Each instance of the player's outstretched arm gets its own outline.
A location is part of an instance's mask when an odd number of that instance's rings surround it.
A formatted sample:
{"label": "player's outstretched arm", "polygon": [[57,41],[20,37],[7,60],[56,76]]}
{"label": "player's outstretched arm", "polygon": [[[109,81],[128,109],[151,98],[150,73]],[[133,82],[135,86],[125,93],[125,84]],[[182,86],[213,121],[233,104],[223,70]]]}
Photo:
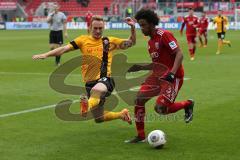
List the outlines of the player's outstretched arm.
{"label": "player's outstretched arm", "polygon": [[175,78],[175,75],[178,69],[182,63],[183,57],[182,51],[179,49],[176,50],[176,55],[173,67],[172,67],[171,71],[170,71],[166,73],[161,77],[159,78],[165,80],[171,83],[173,83]]}
{"label": "player's outstretched arm", "polygon": [[129,40],[123,41],[120,45],[120,49],[126,49],[130,47],[131,47],[136,44],[136,34],[135,25],[135,21],[130,17],[128,17],[124,19],[124,22],[128,24],[131,28],[131,34],[129,38],[127,39]]}
{"label": "player's outstretched arm", "polygon": [[175,75],[177,71],[181,65],[183,60],[183,54],[181,50],[182,49],[177,49],[176,54],[175,60],[172,68],[171,73],[173,73]]}
{"label": "player's outstretched arm", "polygon": [[45,53],[41,54],[33,55],[32,58],[33,60],[44,59],[51,56],[59,56],[72,50],[72,49],[69,45],[65,45],[65,46],[60,47]]}

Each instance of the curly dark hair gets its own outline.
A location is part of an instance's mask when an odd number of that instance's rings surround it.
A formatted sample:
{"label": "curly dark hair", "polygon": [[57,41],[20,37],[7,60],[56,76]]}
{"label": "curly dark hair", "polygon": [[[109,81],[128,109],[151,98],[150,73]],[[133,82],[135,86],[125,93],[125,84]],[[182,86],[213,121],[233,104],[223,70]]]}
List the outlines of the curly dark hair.
{"label": "curly dark hair", "polygon": [[153,10],[147,9],[142,9],[138,11],[135,16],[135,18],[138,22],[140,19],[145,19],[148,23],[153,24],[156,26],[157,24],[158,26],[159,20],[158,16]]}

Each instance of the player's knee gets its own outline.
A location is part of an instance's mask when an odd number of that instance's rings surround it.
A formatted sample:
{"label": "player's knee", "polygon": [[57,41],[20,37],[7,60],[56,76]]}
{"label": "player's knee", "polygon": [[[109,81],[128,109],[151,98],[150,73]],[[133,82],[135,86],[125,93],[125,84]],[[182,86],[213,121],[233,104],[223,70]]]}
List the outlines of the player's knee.
{"label": "player's knee", "polygon": [[155,109],[156,112],[162,115],[168,114],[167,113],[167,106],[156,104],[154,109]]}

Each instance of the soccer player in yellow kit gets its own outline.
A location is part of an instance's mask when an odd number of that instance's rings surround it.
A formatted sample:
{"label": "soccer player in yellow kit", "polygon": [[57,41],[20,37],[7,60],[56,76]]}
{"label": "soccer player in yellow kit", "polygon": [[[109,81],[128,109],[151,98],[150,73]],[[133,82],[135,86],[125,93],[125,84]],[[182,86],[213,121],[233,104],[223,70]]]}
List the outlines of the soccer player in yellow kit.
{"label": "soccer player in yellow kit", "polygon": [[[90,27],[91,31],[91,35],[82,35],[78,37],[66,45],[46,53],[35,55],[31,58],[34,60],[40,59],[44,59],[51,56],[61,55],[68,52],[73,50],[80,49],[83,56],[83,60],[89,65],[87,66],[82,66],[82,74],[83,80],[87,83],[85,84],[88,95],[88,98],[85,105],[82,105],[85,103],[80,103],[82,116],[86,116],[87,112],[91,110],[95,119],[95,122],[99,123],[116,119],[121,119],[131,124],[131,118],[128,109],[124,109],[120,112],[116,112],[104,111],[104,108],[102,106],[106,96],[107,98],[114,89],[114,81],[111,75],[111,67],[113,52],[118,49],[126,49],[132,46],[136,43],[136,39],[135,22],[129,17],[125,18],[125,22],[131,27],[131,36],[127,39],[122,39],[114,37],[103,37],[104,23],[103,18],[99,16],[93,16],[92,18]],[[86,56],[89,58],[84,59],[84,56]],[[92,55],[92,59],[88,60]],[[95,61],[97,57],[98,61]]]}
{"label": "soccer player in yellow kit", "polygon": [[218,48],[216,54],[220,54],[222,46],[222,45],[227,44],[230,48],[231,46],[231,42],[226,40],[224,40],[227,28],[226,28],[228,24],[228,19],[227,17],[222,15],[222,10],[218,10],[218,16],[217,16],[213,19],[213,23],[216,24],[216,30],[218,37]]}

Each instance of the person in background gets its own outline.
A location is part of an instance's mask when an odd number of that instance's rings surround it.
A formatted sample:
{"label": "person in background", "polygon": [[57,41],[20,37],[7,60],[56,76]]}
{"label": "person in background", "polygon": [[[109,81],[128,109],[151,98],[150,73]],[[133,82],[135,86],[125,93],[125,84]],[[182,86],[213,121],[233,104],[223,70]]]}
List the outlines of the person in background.
{"label": "person in background", "polygon": [[[207,47],[207,43],[208,41],[207,36],[208,22],[208,18],[206,16],[206,12],[202,12],[202,15],[200,19],[199,18],[198,32],[198,36],[200,43],[199,47]],[[202,36],[204,36],[204,42],[203,44]]]}
{"label": "person in background", "polygon": [[188,46],[190,56],[190,60],[194,60],[195,59],[196,43],[197,30],[198,24],[198,17],[194,15],[194,11],[193,8],[189,8],[189,15],[185,16],[184,19],[184,20],[181,27],[180,33],[182,36],[183,30],[186,24],[186,35]]}
{"label": "person in background", "polygon": [[227,31],[228,19],[227,17],[222,15],[222,10],[218,10],[218,16],[217,16],[213,19],[213,23],[216,24],[216,30],[218,38],[218,45],[216,54],[220,54],[221,53],[221,49],[223,45],[229,45],[227,46],[231,47],[231,42],[227,40],[223,40],[225,39],[226,31]]}
{"label": "person in background", "polygon": [[[54,4],[53,8],[53,12],[50,13],[47,18],[47,22],[49,23],[50,29],[49,40],[50,46],[50,50],[53,50],[61,46],[62,46],[63,42],[63,33],[66,39],[68,37],[66,24],[67,22],[67,18],[64,13],[59,11],[59,6],[56,4]],[[55,56],[55,63],[57,66],[60,65],[60,61],[61,57],[62,56],[59,55]]]}
{"label": "person in background", "polygon": [[85,21],[87,25],[87,31],[89,35],[90,32],[90,28],[91,20],[93,15],[92,12],[88,11],[86,14]]}

